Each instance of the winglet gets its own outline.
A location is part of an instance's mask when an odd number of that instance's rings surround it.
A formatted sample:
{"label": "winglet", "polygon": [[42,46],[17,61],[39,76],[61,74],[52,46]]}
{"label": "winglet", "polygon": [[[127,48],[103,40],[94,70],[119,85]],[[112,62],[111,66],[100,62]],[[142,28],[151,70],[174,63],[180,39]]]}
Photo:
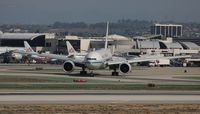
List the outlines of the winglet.
{"label": "winglet", "polygon": [[105,49],[107,49],[108,45],[107,47],[108,43],[107,44],[108,40],[107,42],[108,39],[108,34],[109,26],[109,22],[107,22],[107,23],[106,36],[105,45]]}
{"label": "winglet", "polygon": [[67,48],[68,54],[69,55],[73,55],[77,53],[69,41],[66,41]]}
{"label": "winglet", "polygon": [[27,41],[24,41],[25,50],[27,53],[34,52],[35,52],[28,43]]}

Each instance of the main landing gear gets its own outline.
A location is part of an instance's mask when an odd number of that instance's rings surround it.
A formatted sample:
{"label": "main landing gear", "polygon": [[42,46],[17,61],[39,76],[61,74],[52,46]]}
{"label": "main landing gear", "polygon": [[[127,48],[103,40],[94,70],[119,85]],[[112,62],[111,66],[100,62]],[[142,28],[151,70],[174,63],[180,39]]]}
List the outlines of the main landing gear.
{"label": "main landing gear", "polygon": [[92,70],[90,73],[90,77],[94,77],[94,74]]}
{"label": "main landing gear", "polygon": [[115,68],[113,72],[112,71],[112,76],[119,76],[119,72],[115,71],[117,70]]}

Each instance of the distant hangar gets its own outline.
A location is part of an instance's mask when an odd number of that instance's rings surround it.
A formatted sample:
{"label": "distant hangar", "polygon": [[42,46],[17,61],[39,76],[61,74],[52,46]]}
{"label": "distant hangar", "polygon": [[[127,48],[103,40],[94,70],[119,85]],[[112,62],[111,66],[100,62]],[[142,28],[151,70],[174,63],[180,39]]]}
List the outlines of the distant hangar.
{"label": "distant hangar", "polygon": [[188,49],[195,50],[199,50],[200,47],[196,44],[191,42],[166,42],[155,40],[157,41],[139,41],[137,42],[138,48],[139,49]]}
{"label": "distant hangar", "polygon": [[45,46],[45,34],[35,33],[2,33],[1,31],[0,36],[0,46],[17,47],[24,47],[23,41],[27,41],[29,42],[31,46],[43,46],[41,47]]}

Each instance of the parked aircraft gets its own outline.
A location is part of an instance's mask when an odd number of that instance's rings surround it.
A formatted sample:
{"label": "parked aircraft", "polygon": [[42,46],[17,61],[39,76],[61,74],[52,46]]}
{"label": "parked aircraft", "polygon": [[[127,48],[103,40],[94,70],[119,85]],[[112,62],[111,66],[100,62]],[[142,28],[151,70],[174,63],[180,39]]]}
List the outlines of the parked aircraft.
{"label": "parked aircraft", "polygon": [[26,56],[30,59],[32,59],[39,63],[43,63],[49,61],[54,61],[57,59],[51,59],[47,57],[41,56],[40,55],[40,54],[34,51],[28,43],[27,41],[24,41],[24,50],[15,50],[14,52],[18,54],[18,55],[25,56]]}
{"label": "parked aircraft", "polygon": [[13,60],[17,60],[18,61],[22,59],[22,55],[18,53],[13,52],[16,50],[21,50],[21,51],[25,49],[21,47],[0,47],[0,56],[3,56],[3,58],[7,58],[7,61],[10,61],[12,59]]}
{"label": "parked aircraft", "polygon": [[24,50],[24,48],[18,47],[0,47],[0,54],[7,53],[5,52],[10,52],[16,50]]}

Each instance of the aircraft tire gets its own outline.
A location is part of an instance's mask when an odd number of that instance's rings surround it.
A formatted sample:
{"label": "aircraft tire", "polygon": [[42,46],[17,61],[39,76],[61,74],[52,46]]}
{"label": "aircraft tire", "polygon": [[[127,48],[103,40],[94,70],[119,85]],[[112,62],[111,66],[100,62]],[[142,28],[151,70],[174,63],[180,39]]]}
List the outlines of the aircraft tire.
{"label": "aircraft tire", "polygon": [[84,75],[82,76],[87,75],[87,71],[80,71],[80,75]]}
{"label": "aircraft tire", "polygon": [[112,72],[112,76],[119,76],[119,73],[117,72]]}

